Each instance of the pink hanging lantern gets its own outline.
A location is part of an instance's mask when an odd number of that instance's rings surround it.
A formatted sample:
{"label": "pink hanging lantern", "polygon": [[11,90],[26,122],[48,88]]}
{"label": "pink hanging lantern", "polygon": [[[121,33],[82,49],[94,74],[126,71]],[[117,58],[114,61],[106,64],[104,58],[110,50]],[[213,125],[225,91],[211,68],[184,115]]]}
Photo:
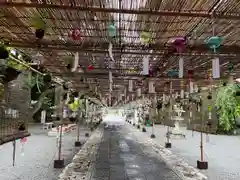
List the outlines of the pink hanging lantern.
{"label": "pink hanging lantern", "polygon": [[74,40],[80,40],[81,38],[81,33],[79,29],[75,29],[69,32],[69,36]]}
{"label": "pink hanging lantern", "polygon": [[186,38],[184,37],[176,37],[172,39],[171,39],[170,43],[174,46],[177,52],[180,53],[182,52],[186,44]]}

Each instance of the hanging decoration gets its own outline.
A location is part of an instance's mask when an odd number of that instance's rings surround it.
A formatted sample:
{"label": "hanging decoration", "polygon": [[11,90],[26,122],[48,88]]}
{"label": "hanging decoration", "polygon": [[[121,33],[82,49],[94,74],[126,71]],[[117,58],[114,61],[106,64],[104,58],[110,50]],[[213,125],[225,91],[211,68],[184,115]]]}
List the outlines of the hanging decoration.
{"label": "hanging decoration", "polygon": [[167,73],[168,78],[169,77],[173,77],[171,78],[176,77],[178,76],[178,71],[174,69],[169,69]]}
{"label": "hanging decoration", "polygon": [[79,54],[78,51],[75,55],[73,67],[72,66],[71,72],[75,72],[76,71],[79,64]]}
{"label": "hanging decoration", "polygon": [[141,32],[140,35],[140,41],[145,44],[149,44],[151,39],[151,34],[148,32]]}
{"label": "hanging decoration", "polygon": [[112,24],[109,24],[107,28],[108,33],[109,37],[114,38],[116,35],[116,31],[117,31],[115,26],[112,22]]}
{"label": "hanging decoration", "polygon": [[81,31],[78,29],[74,29],[69,32],[69,37],[73,38],[72,39],[72,40],[76,40],[74,41],[82,39],[81,38]]}
{"label": "hanging decoration", "polygon": [[[220,46],[222,42],[222,38],[218,36],[213,36],[205,40],[206,45],[211,49],[212,49],[215,54],[216,52],[216,51]],[[215,78],[220,78],[220,70],[219,57],[218,59],[217,57],[212,60],[212,77]]]}
{"label": "hanging decoration", "polygon": [[154,81],[149,81],[149,93],[155,93],[155,90]]}
{"label": "hanging decoration", "polygon": [[183,99],[184,97],[184,80],[181,79],[180,82],[181,91],[180,94],[180,98]]}
{"label": "hanging decoration", "polygon": [[44,37],[47,26],[43,19],[39,16],[35,16],[32,20],[32,24],[35,29],[35,34],[36,38],[40,39],[44,39],[42,38]]}
{"label": "hanging decoration", "polygon": [[27,138],[25,137],[23,138],[21,138],[20,141],[21,146],[20,150],[21,156],[24,156],[24,147],[27,141]]}
{"label": "hanging decoration", "polygon": [[143,75],[149,75],[149,60],[148,56],[144,56],[143,59]]}
{"label": "hanging decoration", "polygon": [[88,65],[87,70],[89,71],[93,70],[93,65]]}
{"label": "hanging decoration", "polygon": [[128,87],[128,91],[131,92],[133,91],[133,80],[129,80],[128,83],[129,83]]}

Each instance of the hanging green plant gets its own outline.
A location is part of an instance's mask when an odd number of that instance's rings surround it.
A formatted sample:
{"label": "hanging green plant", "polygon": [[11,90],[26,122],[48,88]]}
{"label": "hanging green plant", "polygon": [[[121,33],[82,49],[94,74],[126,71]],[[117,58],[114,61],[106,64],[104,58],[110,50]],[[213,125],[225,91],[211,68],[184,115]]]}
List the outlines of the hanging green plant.
{"label": "hanging green plant", "polygon": [[239,103],[236,97],[236,93],[239,89],[239,87],[235,84],[228,84],[228,85],[220,87],[217,89],[217,93],[216,102],[215,104],[217,108],[217,112],[219,115],[219,125],[221,129],[228,132],[234,129],[235,123],[236,125],[235,119],[240,116],[238,109]]}

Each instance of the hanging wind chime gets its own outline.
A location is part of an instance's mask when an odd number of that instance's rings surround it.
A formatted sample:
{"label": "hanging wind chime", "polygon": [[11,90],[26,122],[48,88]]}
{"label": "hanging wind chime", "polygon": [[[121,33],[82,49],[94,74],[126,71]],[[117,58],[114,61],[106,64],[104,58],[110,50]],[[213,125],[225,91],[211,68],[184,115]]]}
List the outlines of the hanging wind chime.
{"label": "hanging wind chime", "polygon": [[184,80],[182,79],[184,74],[184,61],[182,56],[181,55],[186,44],[186,38],[184,37],[176,37],[172,42],[172,44],[176,50],[179,55],[179,70],[178,75],[181,80],[180,81],[181,91],[180,96],[183,100],[184,96]]}
{"label": "hanging wind chime", "polygon": [[35,35],[37,39],[43,39],[44,36],[46,31],[47,25],[43,19],[38,15],[36,16],[32,19],[33,23],[32,21],[33,24],[32,24],[35,29]]}

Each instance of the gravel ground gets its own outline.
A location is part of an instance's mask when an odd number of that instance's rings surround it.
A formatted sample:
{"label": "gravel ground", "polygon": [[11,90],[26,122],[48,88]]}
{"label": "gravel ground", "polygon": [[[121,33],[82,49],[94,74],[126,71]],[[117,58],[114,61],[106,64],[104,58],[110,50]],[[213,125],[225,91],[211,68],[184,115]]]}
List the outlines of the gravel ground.
{"label": "gravel ground", "polygon": [[[205,133],[204,136],[204,156],[205,160],[209,162],[209,169],[200,171],[204,174],[208,176],[209,180],[240,180],[240,168],[239,164],[240,156],[240,148],[239,144],[240,140],[240,136],[233,136],[213,135],[209,135],[209,142],[207,142]],[[186,134],[186,139],[172,139],[172,146],[171,151],[178,156],[182,158],[190,165],[196,167],[196,161],[200,159],[200,133],[196,132],[195,131],[192,137],[192,131],[184,130]],[[155,130],[156,139],[154,140],[160,145],[164,146],[165,142],[165,134],[168,128],[161,125],[156,125]],[[150,136],[152,128],[147,126],[147,135]]]}
{"label": "gravel ground", "polygon": [[[24,147],[24,156],[21,155],[20,148],[20,143],[18,139],[17,143],[16,158],[16,163],[13,168],[12,162],[12,158],[13,150],[12,143],[8,143],[0,146],[0,180],[54,180],[58,179],[58,175],[61,173],[62,169],[53,169],[53,162],[57,157],[57,142],[56,137],[47,137],[47,131],[40,130],[42,126],[31,126],[30,128],[31,136],[27,138],[27,142]],[[74,147],[74,143],[76,139],[76,131],[63,135],[63,145],[62,156],[65,160],[65,165],[71,162],[72,158],[80,149]],[[81,141],[86,141],[86,138],[84,136],[87,131],[85,127],[81,127],[81,131],[80,138]]]}

